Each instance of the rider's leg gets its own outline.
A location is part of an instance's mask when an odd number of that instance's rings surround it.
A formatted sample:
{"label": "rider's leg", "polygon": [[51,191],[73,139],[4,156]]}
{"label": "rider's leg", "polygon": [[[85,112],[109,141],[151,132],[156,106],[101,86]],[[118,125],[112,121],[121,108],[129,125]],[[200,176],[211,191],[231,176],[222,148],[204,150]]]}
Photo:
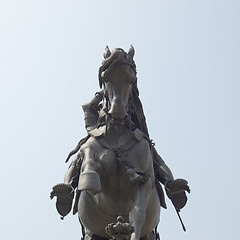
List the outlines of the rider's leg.
{"label": "rider's leg", "polygon": [[159,154],[157,152],[155,148],[155,147],[152,146],[151,149],[153,156],[154,165],[154,169],[155,175],[158,180],[159,181],[163,184],[167,183],[165,182],[173,181],[174,179],[173,175],[170,169],[166,164]]}

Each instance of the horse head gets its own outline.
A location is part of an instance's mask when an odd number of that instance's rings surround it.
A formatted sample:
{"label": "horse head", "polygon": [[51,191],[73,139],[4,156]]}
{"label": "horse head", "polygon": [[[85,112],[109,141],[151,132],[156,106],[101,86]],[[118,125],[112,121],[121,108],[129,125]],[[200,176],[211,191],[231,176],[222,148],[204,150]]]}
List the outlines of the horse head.
{"label": "horse head", "polygon": [[128,117],[129,113],[129,104],[132,94],[132,86],[137,82],[136,73],[136,68],[135,64],[133,60],[134,52],[134,48],[131,46],[127,54],[123,49],[115,48],[111,53],[107,46],[104,52],[104,60],[102,65],[99,70],[99,78],[100,88],[104,87],[105,105],[105,110],[109,119],[112,124],[119,125],[123,125]]}

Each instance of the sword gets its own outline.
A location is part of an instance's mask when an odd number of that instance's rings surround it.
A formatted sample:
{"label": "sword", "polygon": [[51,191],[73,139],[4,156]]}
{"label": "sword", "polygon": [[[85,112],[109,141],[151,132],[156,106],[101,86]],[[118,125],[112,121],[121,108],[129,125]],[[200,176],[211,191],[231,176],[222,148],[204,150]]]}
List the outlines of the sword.
{"label": "sword", "polygon": [[180,209],[179,211],[176,207],[175,209],[177,214],[182,226],[183,229],[186,233],[186,229],[184,224],[181,218],[180,213]]}

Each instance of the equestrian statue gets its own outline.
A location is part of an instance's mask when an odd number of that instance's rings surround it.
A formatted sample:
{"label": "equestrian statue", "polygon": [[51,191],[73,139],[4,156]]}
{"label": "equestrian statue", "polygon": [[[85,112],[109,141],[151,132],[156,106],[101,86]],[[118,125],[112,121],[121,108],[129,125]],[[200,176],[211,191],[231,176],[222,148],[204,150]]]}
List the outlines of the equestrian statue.
{"label": "equestrian statue", "polygon": [[[139,240],[149,240],[160,239],[156,229],[160,218],[160,207],[166,208],[164,193],[161,183],[164,187],[166,194],[174,206],[176,210],[184,230],[185,228],[178,212],[185,206],[187,199],[186,192],[190,193],[187,180],[181,179],[175,179],[169,168],[157,152],[151,139],[150,139],[137,84],[136,67],[134,60],[134,49],[132,45],[127,53],[119,47],[111,51],[107,46],[104,52],[104,59],[99,70],[99,80],[100,90],[89,103],[82,106],[84,113],[87,136],[79,141],[75,149],[69,153],[66,162],[76,154],[67,171],[63,183],[58,184],[53,187],[50,197],[57,196],[56,207],[62,219],[73,209],[73,214],[77,213],[82,227],[83,240],[96,240],[111,239],[109,232],[114,231],[107,227],[111,225],[115,229],[129,229],[129,235],[122,239]],[[113,225],[117,218],[119,223]]]}

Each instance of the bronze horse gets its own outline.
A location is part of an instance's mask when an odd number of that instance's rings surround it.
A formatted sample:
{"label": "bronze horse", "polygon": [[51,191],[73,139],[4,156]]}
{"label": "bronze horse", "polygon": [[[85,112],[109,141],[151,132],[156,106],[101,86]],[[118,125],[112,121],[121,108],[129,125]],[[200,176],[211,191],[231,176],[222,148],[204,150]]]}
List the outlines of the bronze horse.
{"label": "bronze horse", "polygon": [[57,196],[57,209],[63,217],[70,211],[73,197],[73,190],[77,187],[77,193],[75,201],[74,212],[78,212],[79,219],[82,224],[85,239],[110,238],[104,230],[109,223],[115,222],[117,217],[121,216],[135,228],[131,236],[131,240],[148,239],[156,239],[155,229],[159,221],[160,215],[160,206],[166,207],[162,190],[159,181],[165,185],[168,194],[178,212],[186,203],[185,191],[190,191],[185,180],[174,180],[171,171],[157,153],[149,137],[137,86],[136,67],[133,59],[134,51],[132,46],[127,53],[120,48],[114,49],[111,53],[107,46],[104,53],[104,61],[99,70],[99,79],[100,87],[104,89],[91,103],[83,106],[88,136],[80,141],[76,149],[71,152],[68,158],[78,152],[77,157],[73,161],[65,177],[64,184],[59,184],[54,187],[50,197]]}

